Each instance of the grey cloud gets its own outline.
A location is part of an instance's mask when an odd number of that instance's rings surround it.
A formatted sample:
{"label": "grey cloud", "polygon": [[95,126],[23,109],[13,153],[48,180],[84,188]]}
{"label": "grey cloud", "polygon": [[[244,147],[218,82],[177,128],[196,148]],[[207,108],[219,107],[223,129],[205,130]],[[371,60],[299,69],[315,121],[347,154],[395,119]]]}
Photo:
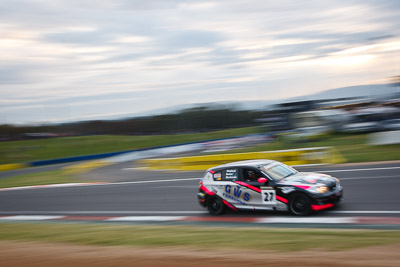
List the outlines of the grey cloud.
{"label": "grey cloud", "polygon": [[27,64],[17,63],[1,63],[0,66],[0,85],[20,84],[31,83],[37,81],[37,79],[32,72],[39,65],[34,65],[26,63]]}
{"label": "grey cloud", "polygon": [[43,40],[47,41],[48,42],[55,42],[67,44],[90,44],[101,45],[110,40],[112,38],[105,33],[103,32],[94,31],[96,32],[67,32],[50,34],[43,36]]}
{"label": "grey cloud", "polygon": [[166,46],[165,49],[181,49],[197,47],[211,47],[217,43],[225,39],[220,33],[211,31],[187,30],[183,31],[167,31],[163,33],[161,38],[162,46]]}
{"label": "grey cloud", "polygon": [[[302,88],[302,79],[310,73],[321,80],[325,77],[322,71],[307,68],[303,70],[307,75],[298,74],[301,69],[293,72],[289,69],[283,74],[277,71],[269,76],[258,77],[259,73],[254,74],[255,82],[223,81],[224,77],[244,77],[255,69],[273,69],[265,60],[288,56],[307,55],[314,57],[323,57],[342,48],[382,41],[376,36],[400,36],[400,2],[393,0],[381,1],[361,0],[351,1],[333,0],[328,2],[314,1],[248,1],[236,0],[216,1],[217,5],[201,9],[193,5],[189,7],[184,5],[203,3],[202,1],[172,0],[153,0],[149,1],[129,0],[103,1],[99,0],[37,1],[0,1],[0,24],[7,24],[7,36],[23,36],[24,40],[33,44],[32,49],[24,46],[23,53],[30,59],[23,63],[9,54],[10,62],[0,63],[0,83],[3,100],[23,100],[6,103],[8,107],[23,107],[25,100],[37,105],[72,105],[78,115],[81,107],[87,105],[85,112],[115,113],[118,101],[125,102],[127,111],[141,112],[136,107],[148,100],[161,106],[168,100],[168,104],[173,105],[180,101],[191,102],[202,101],[213,97],[217,100],[245,98],[248,91],[263,92],[268,88],[278,86],[290,96],[290,88]],[[349,33],[336,28],[336,22],[342,26],[353,21],[352,14],[348,13],[342,18],[334,13],[325,17],[318,12],[350,6],[354,9],[355,4],[365,9],[371,17],[363,17],[361,12],[353,18],[359,32]],[[242,45],[260,44],[262,40],[279,41],[283,39],[317,40],[316,42],[285,45],[277,45],[271,48],[237,49]],[[81,53],[74,55],[71,46],[88,48],[106,46],[114,49],[86,54]],[[357,76],[366,66],[361,66],[356,72],[342,73],[338,72],[333,75],[341,80],[356,82]],[[139,43],[121,43],[115,42],[119,37],[146,36],[150,41]],[[121,89],[128,90],[138,84],[147,84],[154,81],[159,85],[140,88],[142,92],[117,92]],[[181,80],[190,83],[175,87],[165,83]],[[38,94],[31,94],[21,89],[12,93],[13,88],[37,89]],[[92,96],[84,96],[84,91],[93,92],[97,87],[102,92]],[[67,97],[82,88],[82,96]],[[333,81],[327,79],[321,83],[315,82],[315,86],[322,86]],[[260,54],[259,58],[247,58],[249,54]],[[126,61],[122,64],[106,64]],[[113,105],[106,105],[107,101],[112,101]],[[258,64],[258,60],[263,60],[262,65]],[[285,74],[285,79],[278,80]],[[226,43],[233,44],[229,48]]]}
{"label": "grey cloud", "polygon": [[172,9],[177,8],[180,4],[185,3],[188,1],[186,0],[153,0],[149,1],[135,0],[124,0],[119,2],[119,3],[122,7],[137,10],[151,10],[168,9]]}

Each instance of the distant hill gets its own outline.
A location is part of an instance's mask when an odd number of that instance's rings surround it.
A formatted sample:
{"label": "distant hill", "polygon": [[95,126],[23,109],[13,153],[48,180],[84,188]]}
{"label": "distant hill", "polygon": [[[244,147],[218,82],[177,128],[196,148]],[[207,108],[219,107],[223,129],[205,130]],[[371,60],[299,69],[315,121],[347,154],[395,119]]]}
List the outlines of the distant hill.
{"label": "distant hill", "polygon": [[252,101],[236,102],[236,104],[233,102],[222,102],[224,103],[228,103],[233,106],[235,106],[239,109],[257,110],[264,109],[274,104],[300,101],[315,100],[335,99],[340,98],[355,98],[359,97],[380,99],[385,98],[400,98],[400,87],[398,86],[396,87],[391,85],[383,84],[379,84],[375,85],[364,85],[344,87],[332,89],[313,94],[306,95],[298,97],[289,98],[271,101]]}
{"label": "distant hill", "polygon": [[377,98],[386,96],[389,97],[389,95],[399,93],[400,91],[400,87],[397,87],[385,84],[380,84],[376,85],[366,85],[352,86],[332,89],[318,93],[299,97],[286,99],[290,101],[315,100],[328,99],[341,98],[362,97],[373,98]]}
{"label": "distant hill", "polygon": [[258,111],[272,108],[275,104],[300,101],[330,99],[359,97],[376,98],[389,98],[397,93],[397,98],[400,98],[400,87],[397,87],[385,84],[381,84],[377,85],[365,85],[353,86],[331,89],[314,94],[306,95],[298,97],[267,101],[263,100],[243,101],[239,102],[233,101],[228,101],[204,103],[197,103],[171,106],[169,107],[151,110],[147,112],[139,113],[131,113],[108,116],[94,119],[94,118],[85,120],[85,121],[98,120],[124,120],[136,118],[152,116],[176,113],[185,110],[199,107],[203,107],[223,109],[225,108],[235,110],[249,110]]}
{"label": "distant hill", "polygon": [[[400,95],[400,87],[397,87],[385,84],[380,84],[376,85],[364,85],[344,87],[332,89],[313,94],[296,97],[270,101],[263,101],[261,100],[237,102],[231,101],[217,102],[219,107],[223,106],[243,110],[263,110],[275,104],[290,102],[313,100],[335,99],[340,98],[353,98],[357,97],[374,98],[388,98],[393,97],[396,93],[398,98]],[[200,104],[188,104],[179,106],[175,106],[164,109],[161,109],[151,113],[156,114],[168,113],[189,108],[201,106],[212,106],[217,104],[215,103],[204,103]]]}

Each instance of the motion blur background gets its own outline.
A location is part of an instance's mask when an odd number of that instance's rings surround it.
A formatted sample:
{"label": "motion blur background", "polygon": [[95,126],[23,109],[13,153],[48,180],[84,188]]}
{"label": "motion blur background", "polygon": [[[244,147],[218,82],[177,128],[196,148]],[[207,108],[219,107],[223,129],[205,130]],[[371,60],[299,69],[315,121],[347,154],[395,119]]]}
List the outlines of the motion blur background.
{"label": "motion blur background", "polygon": [[[210,262],[225,264],[228,256],[236,259],[232,266],[250,265],[251,257],[243,258],[237,250],[245,248],[261,252],[259,264],[271,263],[275,253],[264,254],[272,249],[281,251],[276,262],[321,266],[325,263],[358,266],[399,266],[399,219],[384,216],[398,216],[398,162],[370,163],[371,169],[355,169],[357,165],[321,166],[313,170],[332,172],[344,181],[347,201],[334,213],[325,212],[326,219],[342,220],[339,216],[382,216],[363,228],[392,229],[397,231],[355,231],[303,229],[259,229],[243,228],[232,233],[234,224],[214,229],[205,225],[175,226],[96,224],[56,221],[61,217],[77,220],[92,220],[92,214],[104,219],[111,216],[150,215],[203,216],[209,218],[196,201],[198,181],[204,169],[191,173],[144,171],[134,160],[146,158],[210,155],[229,153],[288,150],[321,152],[317,148],[328,147],[340,161],[353,163],[400,160],[400,0],[267,1],[247,0],[219,0],[201,1],[179,0],[2,0],[0,4],[0,204],[0,256],[4,265],[54,266],[66,260],[84,266],[80,251],[87,263],[123,266],[120,253],[106,261],[106,253],[80,248],[53,250],[56,246],[39,246],[39,242],[111,246],[120,245],[152,247],[177,246],[169,263],[161,256],[153,266],[175,266],[178,261],[185,261],[184,265]],[[143,265],[150,263],[158,252],[141,253],[141,249],[126,266],[147,255]],[[192,261],[182,256],[187,246],[211,251],[204,253],[191,252]],[[54,223],[31,223],[32,218],[47,220],[43,214],[57,215]],[[79,166],[71,161],[105,158],[110,159]],[[367,249],[345,253],[320,253],[325,251],[361,248]],[[234,251],[219,262],[218,248]],[[101,181],[102,185],[75,187],[69,185]],[[298,257],[292,251],[310,249],[311,253]],[[288,218],[298,228],[307,227],[296,218]],[[51,188],[29,187],[14,187],[59,184]],[[63,164],[32,168],[24,168],[55,163]],[[17,224],[14,219],[29,221]],[[276,216],[268,213],[255,216]],[[132,248],[126,253],[132,258]],[[70,165],[78,171],[71,173]]]}
{"label": "motion blur background", "polygon": [[[317,1],[265,1],[205,1],[155,0],[147,2],[139,1],[73,1],[19,0],[0,2],[1,59],[0,90],[0,139],[4,142],[20,140],[100,135],[169,135],[210,132],[215,130],[257,126],[240,132],[198,136],[146,144],[134,139],[124,145],[93,150],[81,145],[95,141],[79,139],[76,151],[54,155],[45,150],[37,157],[34,152],[55,141],[19,143],[15,146],[2,146],[0,163],[24,162],[40,159],[124,150],[258,133],[259,142],[285,142],[272,148],[286,148],[299,147],[298,143],[347,134],[360,134],[359,143],[380,145],[385,137],[366,138],[366,133],[400,130],[399,99],[400,6],[398,1],[347,1],[337,0],[324,3]],[[390,143],[399,142],[398,134],[390,134]]]}

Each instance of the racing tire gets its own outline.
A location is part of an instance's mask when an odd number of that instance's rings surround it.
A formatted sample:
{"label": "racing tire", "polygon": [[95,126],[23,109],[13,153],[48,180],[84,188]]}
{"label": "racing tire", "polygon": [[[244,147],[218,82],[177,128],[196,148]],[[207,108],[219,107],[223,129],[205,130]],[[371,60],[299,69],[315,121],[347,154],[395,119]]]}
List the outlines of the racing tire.
{"label": "racing tire", "polygon": [[207,208],[210,214],[215,215],[220,215],[224,213],[225,211],[225,206],[221,198],[217,197],[212,197],[208,199],[207,204]]}
{"label": "racing tire", "polygon": [[295,194],[290,198],[289,203],[289,211],[292,215],[299,216],[306,216],[310,214],[312,210],[311,207],[311,199],[307,196],[303,194]]}

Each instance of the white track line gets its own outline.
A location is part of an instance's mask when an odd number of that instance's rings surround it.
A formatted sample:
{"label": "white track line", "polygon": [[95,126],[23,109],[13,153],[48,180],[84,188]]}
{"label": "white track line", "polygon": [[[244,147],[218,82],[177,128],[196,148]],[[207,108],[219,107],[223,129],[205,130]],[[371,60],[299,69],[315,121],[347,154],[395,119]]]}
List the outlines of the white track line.
{"label": "white track line", "polygon": [[382,170],[399,169],[400,169],[400,167],[384,167],[380,168],[372,168],[354,169],[336,170],[320,170],[316,172],[320,172],[325,173],[336,172],[346,172],[363,171],[367,171]]}
{"label": "white track line", "polygon": [[195,178],[189,178],[173,179],[157,180],[139,181],[121,182],[110,183],[96,184],[92,184],[98,186],[111,185],[115,185],[134,184],[139,184],[152,183],[171,182],[184,181],[197,180],[201,181],[199,177]]}
{"label": "white track line", "polygon": [[54,184],[46,185],[30,186],[16,187],[4,188],[0,188],[0,192],[3,191],[23,190],[42,189],[61,188],[61,187],[65,188],[72,187],[85,187],[96,186],[115,185],[136,184],[155,183],[170,182],[187,181],[196,180],[200,180],[200,178],[183,178],[181,179],[174,179],[156,180],[142,181],[120,182],[110,183],[106,182],[102,183],[76,183]]}
{"label": "white track line", "polygon": [[64,183],[62,184],[56,184],[40,185],[28,186],[14,187],[4,188],[0,188],[0,192],[3,191],[23,190],[42,189],[56,188],[69,187],[77,187],[88,186],[102,184],[104,183]]}
{"label": "white track line", "polygon": [[400,175],[395,175],[397,176],[387,176],[371,177],[362,177],[346,178],[340,178],[340,180],[352,180],[367,179],[377,179],[392,178],[400,178]]}
{"label": "white track line", "polygon": [[359,214],[400,214],[400,211],[326,211],[327,213],[342,214],[352,214],[350,213]]}

